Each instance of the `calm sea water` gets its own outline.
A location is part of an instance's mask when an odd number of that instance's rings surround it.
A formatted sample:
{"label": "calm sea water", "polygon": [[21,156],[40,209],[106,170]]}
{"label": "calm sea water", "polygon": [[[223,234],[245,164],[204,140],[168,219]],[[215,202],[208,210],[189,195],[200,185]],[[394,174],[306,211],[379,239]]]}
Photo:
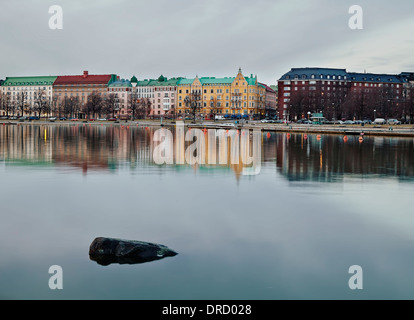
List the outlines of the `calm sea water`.
{"label": "calm sea water", "polygon": [[[245,174],[246,164],[176,164],[157,164],[153,157],[159,142],[154,141],[155,128],[131,125],[118,126],[72,125],[8,125],[0,127],[0,299],[226,299],[267,300],[290,299],[414,299],[414,139],[367,137],[362,141],[353,136],[323,135],[319,138],[315,135],[262,133],[260,139],[259,170],[254,174]],[[162,244],[176,251],[179,255],[152,262],[130,265],[122,264],[100,265],[90,259],[88,253],[91,242],[98,236],[144,241]],[[350,278],[349,267],[357,264],[363,269],[363,290],[351,290],[347,284]],[[50,290],[48,283],[51,276],[48,272],[51,265],[60,265],[63,271],[63,290]],[[164,153],[188,148],[188,141],[179,148],[173,127],[171,140],[166,141]],[[217,152],[232,154],[233,150],[218,147]],[[251,147],[254,143],[251,135],[248,140]]]}

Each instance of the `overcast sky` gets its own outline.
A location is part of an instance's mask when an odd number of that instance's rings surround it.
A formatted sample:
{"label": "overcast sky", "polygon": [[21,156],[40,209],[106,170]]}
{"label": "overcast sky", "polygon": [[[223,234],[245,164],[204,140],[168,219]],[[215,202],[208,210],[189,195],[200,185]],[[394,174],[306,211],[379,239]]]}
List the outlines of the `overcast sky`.
{"label": "overcast sky", "polygon": [[[414,1],[410,0],[340,0],[175,0],[52,0],[9,0],[0,0],[0,80],[7,76],[80,74],[85,70],[95,74],[114,73],[125,79],[135,75],[140,79],[157,77],[161,74],[169,78],[176,77],[214,76],[218,77],[235,76],[240,66],[245,75],[256,74],[259,81],[272,85],[285,73],[293,67],[324,67],[343,68],[354,72],[399,73],[403,71],[414,71]],[[63,30],[53,30],[49,29],[49,9],[50,5],[60,5],[63,10]],[[363,30],[352,30],[347,26],[352,14],[348,13],[350,6],[357,4],[363,8]]]}

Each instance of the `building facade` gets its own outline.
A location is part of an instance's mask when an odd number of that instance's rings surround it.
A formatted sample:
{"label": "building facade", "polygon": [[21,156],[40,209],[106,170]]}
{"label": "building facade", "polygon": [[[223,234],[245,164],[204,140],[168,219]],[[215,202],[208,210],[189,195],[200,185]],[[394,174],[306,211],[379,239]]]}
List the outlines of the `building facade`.
{"label": "building facade", "polygon": [[109,99],[111,95],[113,95],[114,103],[114,114],[117,118],[121,118],[125,116],[130,114],[129,109],[130,99],[132,99],[132,93],[133,87],[131,81],[123,79],[118,79],[112,82],[108,86],[108,94],[107,98]]}
{"label": "building facade", "polygon": [[55,76],[40,76],[36,77],[6,77],[5,81],[1,84],[0,90],[2,95],[2,109],[1,113],[4,115],[12,114],[21,116],[40,115],[48,114],[52,104],[53,89],[53,85],[57,77]]}
{"label": "building facade", "polygon": [[113,82],[118,80],[116,74],[98,75],[91,75],[85,70],[82,75],[58,76],[53,85],[53,102],[59,110],[67,109],[69,105],[73,106],[72,110],[69,112],[72,116],[81,118],[85,117],[85,108],[88,101],[88,96],[95,93],[104,99],[108,96],[108,86]]}
{"label": "building facade", "polygon": [[136,96],[138,100],[146,98],[151,102],[151,108],[149,114],[150,117],[154,118],[161,117],[174,114],[176,109],[177,89],[177,83],[180,78],[174,78],[168,79],[162,75],[157,79],[146,79],[139,81],[135,78],[131,81],[134,85]]}
{"label": "building facade", "polygon": [[134,76],[131,80],[134,88],[134,92],[138,100],[147,98],[151,102],[151,106],[149,116],[153,118],[169,116],[175,114],[177,94],[177,83],[180,78],[174,78],[168,79],[162,75],[157,79],[145,79],[139,82]]}
{"label": "building facade", "polygon": [[265,112],[265,106],[266,88],[258,83],[257,78],[252,75],[249,77],[244,77],[240,68],[236,77],[214,78],[216,77],[205,77],[190,79],[180,79],[177,83],[177,115],[183,117],[191,115],[194,108],[203,119],[208,119],[215,115],[222,115],[228,118],[251,118],[255,116],[264,116]]}
{"label": "building facade", "polygon": [[344,69],[318,68],[292,68],[289,72],[283,75],[278,81],[278,99],[279,103],[278,110],[279,114],[282,119],[296,120],[307,117],[312,113],[323,113],[325,117],[332,120],[343,119],[354,119],[362,120],[377,117],[401,117],[403,97],[404,78],[403,74],[398,75],[382,74],[348,72]]}
{"label": "building facade", "polygon": [[265,88],[265,116],[274,118],[273,117],[277,116],[277,92],[270,86],[265,85],[267,84],[259,83],[259,85]]}

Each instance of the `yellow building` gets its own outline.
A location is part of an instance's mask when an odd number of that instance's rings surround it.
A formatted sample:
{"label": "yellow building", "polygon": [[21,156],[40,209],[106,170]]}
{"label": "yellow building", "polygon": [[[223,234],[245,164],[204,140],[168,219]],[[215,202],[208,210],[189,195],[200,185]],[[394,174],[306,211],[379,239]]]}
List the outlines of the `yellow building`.
{"label": "yellow building", "polygon": [[180,79],[177,83],[177,116],[191,116],[196,109],[196,114],[208,119],[217,115],[221,115],[227,118],[243,118],[250,119],[253,117],[263,116],[265,112],[265,104],[266,90],[264,86],[258,83],[257,78],[252,75],[249,77],[244,77],[240,68],[236,77],[215,78],[215,77],[197,77],[194,79]]}

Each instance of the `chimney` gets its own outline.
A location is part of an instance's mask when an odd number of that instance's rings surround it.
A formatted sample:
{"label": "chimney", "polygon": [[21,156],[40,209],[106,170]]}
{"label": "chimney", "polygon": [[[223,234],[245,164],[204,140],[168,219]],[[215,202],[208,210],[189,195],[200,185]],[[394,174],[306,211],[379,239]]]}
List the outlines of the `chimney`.
{"label": "chimney", "polygon": [[88,71],[84,71],[83,74],[83,78],[87,78],[88,76]]}

